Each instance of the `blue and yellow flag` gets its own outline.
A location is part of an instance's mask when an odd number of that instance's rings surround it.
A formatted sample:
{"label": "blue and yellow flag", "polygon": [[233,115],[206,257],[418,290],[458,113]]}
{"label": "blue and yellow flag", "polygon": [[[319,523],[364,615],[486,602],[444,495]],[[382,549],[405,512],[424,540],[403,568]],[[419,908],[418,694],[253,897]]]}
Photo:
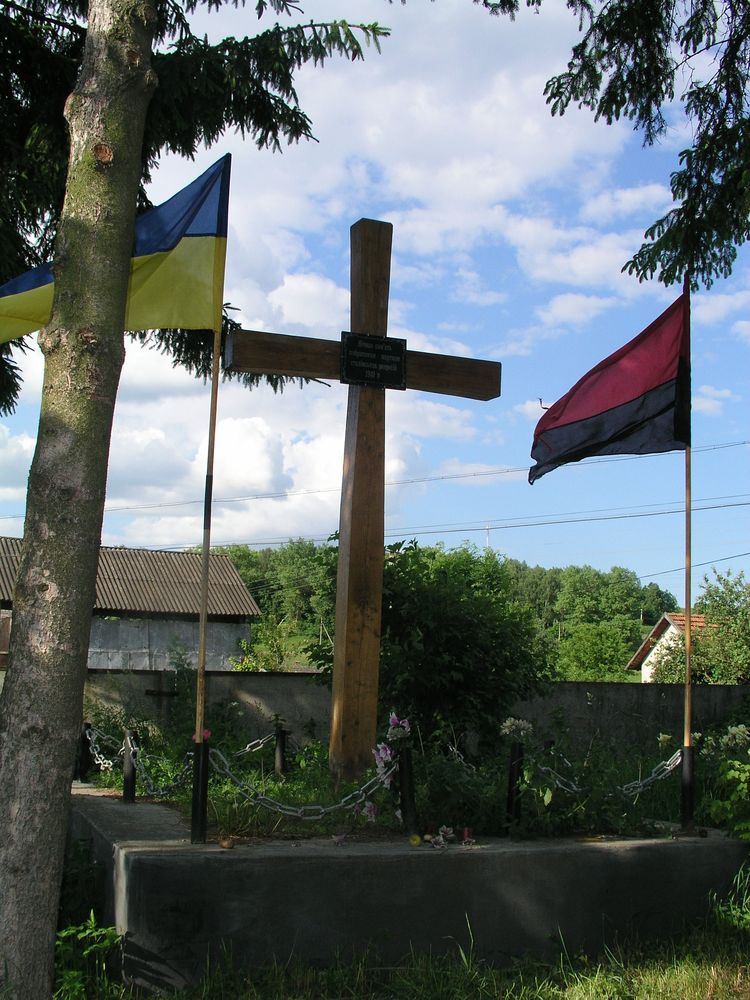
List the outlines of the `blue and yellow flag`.
{"label": "blue and yellow flag", "polygon": [[[136,219],[135,237],[124,330],[176,328],[217,330],[221,328],[226,250],[231,155],[227,154],[190,184],[164,203],[145,212]],[[51,264],[44,264],[0,286],[0,344],[43,328],[51,318],[54,284]]]}

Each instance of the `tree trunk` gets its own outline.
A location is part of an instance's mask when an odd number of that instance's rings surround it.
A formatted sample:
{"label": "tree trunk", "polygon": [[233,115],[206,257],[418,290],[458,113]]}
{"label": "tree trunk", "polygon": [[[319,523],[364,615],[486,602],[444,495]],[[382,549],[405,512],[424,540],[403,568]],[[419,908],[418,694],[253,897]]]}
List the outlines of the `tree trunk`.
{"label": "tree trunk", "polygon": [[51,322],[38,339],[46,360],[38,437],[28,487],[24,543],[14,597],[9,666],[0,707],[0,994],[13,1000],[43,1000],[52,994],[55,931],[76,743],[80,728],[91,615],[94,600],[112,418],[124,351],[123,327],[145,115],[155,82],[149,63],[155,14],[151,0],[90,0],[86,46],[79,80],[65,107],[71,142],[65,203],[55,249],[56,296]]}

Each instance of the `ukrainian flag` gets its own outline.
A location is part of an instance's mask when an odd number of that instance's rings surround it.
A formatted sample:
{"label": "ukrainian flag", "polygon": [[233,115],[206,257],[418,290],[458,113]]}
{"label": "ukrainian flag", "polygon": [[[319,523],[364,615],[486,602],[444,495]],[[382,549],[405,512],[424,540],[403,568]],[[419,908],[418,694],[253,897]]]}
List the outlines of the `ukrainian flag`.
{"label": "ukrainian flag", "polygon": [[[189,185],[164,203],[145,212],[136,219],[135,238],[126,311],[125,330],[177,328],[217,330],[221,328],[228,219],[228,208],[231,155],[227,154]],[[44,264],[0,286],[0,344],[43,328],[51,318],[54,284],[51,264]]]}

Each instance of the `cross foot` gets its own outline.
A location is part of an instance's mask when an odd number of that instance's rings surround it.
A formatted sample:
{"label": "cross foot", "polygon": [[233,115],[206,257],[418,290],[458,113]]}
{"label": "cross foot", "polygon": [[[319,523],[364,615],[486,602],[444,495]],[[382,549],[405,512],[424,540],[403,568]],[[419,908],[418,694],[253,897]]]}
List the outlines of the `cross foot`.
{"label": "cross foot", "polygon": [[[382,386],[349,385],[340,519],[335,642],[329,756],[333,772],[346,779],[357,777],[372,764],[372,750],[376,742],[383,564],[385,396]],[[335,380],[341,379],[341,342],[241,330],[230,333],[225,350],[225,367],[228,371]],[[351,330],[361,336],[386,337],[387,325],[392,225],[363,218],[351,228]],[[500,395],[500,363],[406,350],[405,357],[406,388],[488,401]]]}

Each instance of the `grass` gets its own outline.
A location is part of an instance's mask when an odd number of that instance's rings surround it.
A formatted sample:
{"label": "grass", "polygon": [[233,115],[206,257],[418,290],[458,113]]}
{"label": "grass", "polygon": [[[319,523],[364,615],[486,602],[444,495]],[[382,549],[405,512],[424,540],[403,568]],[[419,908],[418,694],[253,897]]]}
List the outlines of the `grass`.
{"label": "grass", "polygon": [[[382,967],[371,956],[321,969],[296,964],[276,965],[246,973],[225,964],[195,989],[169,995],[176,1000],[332,1000],[532,1000],[748,1000],[750,996],[750,968],[748,928],[738,928],[714,917],[703,927],[691,929],[675,940],[650,945],[630,944],[606,951],[596,959],[563,954],[556,966],[525,962],[499,969],[466,953],[436,957],[414,955],[397,966]],[[152,995],[133,991],[115,982],[101,983],[96,988],[81,995],[93,1000],[144,1000]],[[56,1000],[68,1000],[63,993]]]}
{"label": "grass", "polygon": [[[605,948],[598,957],[568,954],[562,941],[557,963],[518,961],[508,967],[496,967],[459,946],[451,955],[434,956],[413,954],[396,966],[382,966],[373,954],[315,969],[296,961],[243,972],[228,960],[210,973],[202,984],[193,989],[165,995],[174,1000],[648,1000],[750,1000],[750,868],[742,868],[728,897],[713,902],[709,916],[702,924],[686,928],[683,933],[661,941],[628,941]],[[59,934],[56,1000],[156,1000],[155,994],[133,990],[102,973],[103,946],[114,941],[111,929],[96,929],[91,918],[77,928],[67,928]]]}

